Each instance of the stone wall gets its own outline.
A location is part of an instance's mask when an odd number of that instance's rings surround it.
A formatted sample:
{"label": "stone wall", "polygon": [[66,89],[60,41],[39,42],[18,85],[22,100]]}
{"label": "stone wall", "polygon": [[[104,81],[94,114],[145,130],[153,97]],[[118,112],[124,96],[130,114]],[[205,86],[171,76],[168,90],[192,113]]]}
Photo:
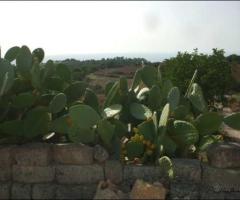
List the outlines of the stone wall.
{"label": "stone wall", "polygon": [[[158,181],[163,182],[165,181],[158,167],[154,166],[134,166],[132,165],[124,166],[118,161],[112,160],[108,160],[100,162],[94,159],[95,150],[91,147],[79,144],[42,144],[36,143],[23,145],[5,146],[0,146],[0,198],[5,199],[91,199],[94,197],[98,183],[103,180],[109,180],[113,183],[120,186],[122,191],[129,192],[133,184],[137,179],[141,179],[151,182]],[[170,189],[166,199],[235,199],[240,199],[240,169],[236,168],[232,169],[224,169],[206,165],[197,160],[187,159],[173,159],[175,179],[164,184]]]}

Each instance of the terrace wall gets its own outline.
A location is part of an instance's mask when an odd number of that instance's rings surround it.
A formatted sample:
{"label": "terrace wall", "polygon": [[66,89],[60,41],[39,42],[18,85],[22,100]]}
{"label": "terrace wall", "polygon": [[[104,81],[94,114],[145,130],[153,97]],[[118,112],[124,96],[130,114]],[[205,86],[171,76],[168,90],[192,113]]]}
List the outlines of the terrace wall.
{"label": "terrace wall", "polygon": [[[119,161],[113,160],[107,160],[100,163],[94,159],[94,148],[79,144],[49,144],[36,143],[32,144],[18,145],[0,147],[0,199],[87,199],[93,199],[99,181],[108,179],[120,186],[124,192],[129,192],[133,183],[137,179],[141,179],[152,182],[157,181],[164,182],[164,178],[157,166],[141,166],[131,165],[123,166]],[[167,184],[169,188],[169,193],[166,199],[240,199],[240,169],[225,169],[213,167],[202,163],[198,160],[190,159],[173,159],[175,179]]]}

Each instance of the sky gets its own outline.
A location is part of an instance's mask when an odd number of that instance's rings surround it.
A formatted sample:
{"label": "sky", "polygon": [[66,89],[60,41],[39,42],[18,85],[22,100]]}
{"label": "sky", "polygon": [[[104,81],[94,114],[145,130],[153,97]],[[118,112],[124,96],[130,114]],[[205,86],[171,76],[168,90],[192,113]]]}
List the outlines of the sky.
{"label": "sky", "polygon": [[171,54],[180,51],[191,51],[195,48],[198,48],[200,52],[205,52],[210,53],[213,48],[225,49],[226,53],[233,53],[240,54],[240,2],[236,1],[207,1],[185,1],[170,2],[160,1],[138,1],[94,1],[71,1],[52,1],[32,2],[26,1],[14,2],[0,1],[0,44],[3,54],[9,48],[16,45],[20,46],[25,45],[29,46],[31,50],[38,47],[43,48],[48,56],[54,55],[101,54],[132,54],[136,53],[149,54]]}

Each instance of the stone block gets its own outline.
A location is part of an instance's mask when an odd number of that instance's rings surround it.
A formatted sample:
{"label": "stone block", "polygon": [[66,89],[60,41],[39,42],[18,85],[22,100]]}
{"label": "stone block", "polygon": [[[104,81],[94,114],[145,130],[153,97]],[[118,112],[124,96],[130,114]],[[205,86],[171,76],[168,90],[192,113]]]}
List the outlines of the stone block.
{"label": "stone block", "polygon": [[200,197],[200,188],[199,184],[185,183],[181,182],[175,183],[177,182],[172,182],[171,185],[170,193],[169,195],[169,199],[187,199],[185,200],[194,199],[199,199]]}
{"label": "stone block", "polygon": [[14,183],[12,186],[11,195],[11,199],[31,199],[31,186],[30,184],[26,184]]}
{"label": "stone block", "polygon": [[32,143],[30,144],[26,144],[17,146],[14,150],[14,156],[16,163],[17,164],[23,166],[47,166],[50,164],[51,160],[51,149],[50,144],[36,143]]}
{"label": "stone block", "polygon": [[13,180],[18,182],[27,183],[39,183],[50,182],[54,180],[55,176],[55,168],[51,166],[46,167],[32,166],[24,166],[14,165],[13,168]]}
{"label": "stone block", "polygon": [[53,184],[34,184],[32,187],[32,199],[54,199],[55,197],[55,185]]}
{"label": "stone block", "polygon": [[99,165],[85,165],[81,166],[71,165],[63,165],[59,166],[56,166],[56,178],[59,183],[68,184],[73,184],[92,183],[96,183],[104,179],[104,172],[103,167],[102,167]]}
{"label": "stone block", "polygon": [[11,180],[11,175],[12,177],[11,172],[12,174],[11,170],[11,167],[9,167],[3,166],[5,167],[1,166],[0,167],[0,181],[7,181]]}
{"label": "stone block", "polygon": [[137,180],[134,185],[131,192],[130,193],[130,199],[160,199],[164,200],[168,191],[162,184],[158,182],[158,183],[151,184],[147,182],[141,180]]}
{"label": "stone block", "polygon": [[113,183],[117,184],[122,182],[123,178],[123,167],[121,163],[119,162],[121,161],[113,160],[108,160],[107,162],[106,160],[105,167],[105,178],[109,180]]}
{"label": "stone block", "polygon": [[172,181],[179,182],[191,182],[200,183],[201,181],[201,170],[200,161],[195,159],[172,159],[174,175],[174,180]]}
{"label": "stone block", "polygon": [[211,145],[207,150],[207,154],[208,160],[211,166],[221,168],[240,168],[240,145],[239,143],[229,142],[222,142],[224,143],[219,143]]}
{"label": "stone block", "polygon": [[93,199],[97,186],[98,185],[94,184],[89,185],[86,184],[82,185],[58,185],[56,189],[56,198],[54,199]]}
{"label": "stone block", "polygon": [[240,170],[238,169],[226,169],[216,168],[206,165],[203,164],[202,167],[203,169],[202,182],[204,186],[209,188],[209,189],[214,191],[217,192],[225,191],[228,192],[240,192]]}
{"label": "stone block", "polygon": [[10,199],[10,192],[11,184],[9,183],[0,183],[0,199]]}
{"label": "stone block", "polygon": [[12,153],[13,155],[12,148],[13,150],[14,146],[7,146],[4,145],[0,146],[0,166],[3,167],[10,167],[12,165],[13,161]]}
{"label": "stone block", "polygon": [[93,148],[85,145],[83,144],[58,144],[53,146],[53,156],[56,163],[60,164],[79,165],[88,165],[93,163]]}
{"label": "stone block", "polygon": [[140,166],[132,165],[128,165],[124,167],[123,174],[123,178],[124,182],[129,183],[130,185],[134,183],[137,179],[141,179],[145,181],[151,181],[149,182],[157,181],[161,180],[162,176],[161,172],[159,168],[155,166]]}

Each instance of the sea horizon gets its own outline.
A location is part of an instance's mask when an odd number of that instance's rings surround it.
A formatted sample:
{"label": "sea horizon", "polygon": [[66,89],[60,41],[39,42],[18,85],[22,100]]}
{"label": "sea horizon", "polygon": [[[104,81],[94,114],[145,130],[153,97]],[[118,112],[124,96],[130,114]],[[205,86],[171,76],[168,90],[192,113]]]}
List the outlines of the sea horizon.
{"label": "sea horizon", "polygon": [[98,53],[94,54],[69,54],[53,55],[49,55],[45,57],[44,61],[46,61],[50,59],[53,60],[61,61],[67,59],[74,59],[83,61],[84,60],[92,60],[90,59],[98,60],[117,57],[134,58],[143,58],[151,62],[161,62],[166,59],[173,57],[177,55],[177,53]]}

